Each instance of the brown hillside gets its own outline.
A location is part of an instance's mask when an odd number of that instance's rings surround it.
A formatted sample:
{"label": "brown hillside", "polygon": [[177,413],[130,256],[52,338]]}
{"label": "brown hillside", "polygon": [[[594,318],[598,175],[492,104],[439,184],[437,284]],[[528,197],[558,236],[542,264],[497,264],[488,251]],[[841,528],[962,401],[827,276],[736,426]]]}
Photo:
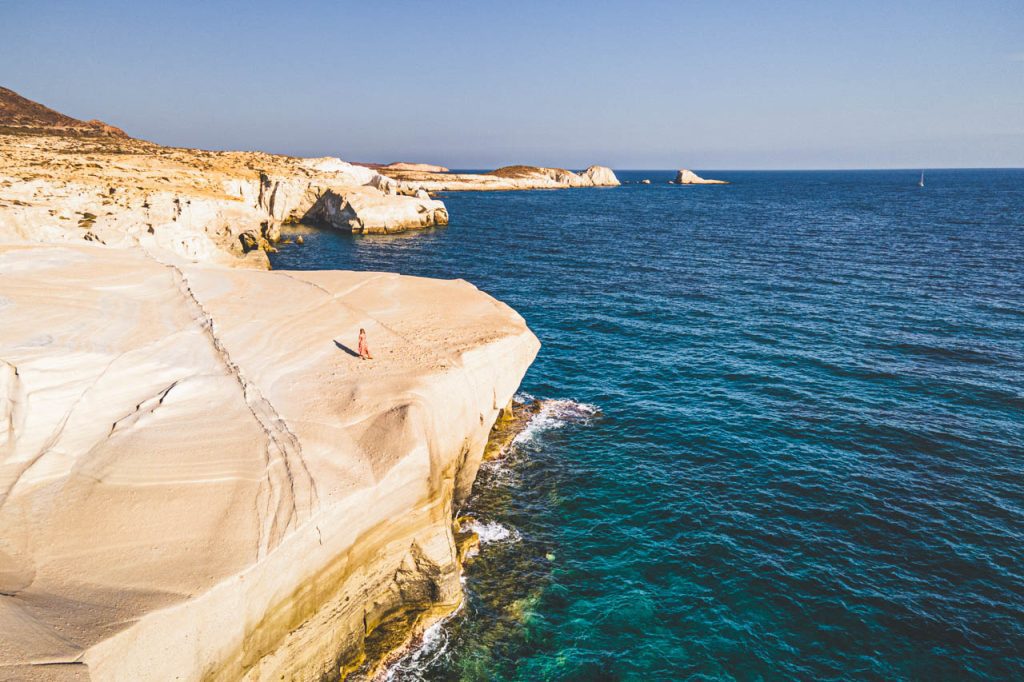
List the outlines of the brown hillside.
{"label": "brown hillside", "polygon": [[104,136],[129,137],[123,130],[97,120],[84,121],[62,114],[34,101],[28,99],[7,88],[0,87],[0,131],[9,133],[28,132],[37,134],[99,135]]}
{"label": "brown hillside", "polygon": [[555,168],[551,169],[542,167],[523,165],[513,165],[499,168],[488,173],[489,175],[506,178],[531,178],[541,174],[547,174],[547,171],[553,171],[559,173],[567,174],[571,172],[565,169]]}

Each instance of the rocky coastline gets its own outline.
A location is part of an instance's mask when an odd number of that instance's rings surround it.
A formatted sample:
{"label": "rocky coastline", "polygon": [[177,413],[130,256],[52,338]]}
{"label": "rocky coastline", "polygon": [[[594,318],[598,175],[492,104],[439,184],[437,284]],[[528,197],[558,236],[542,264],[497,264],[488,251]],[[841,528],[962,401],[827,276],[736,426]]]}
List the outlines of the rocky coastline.
{"label": "rocky coastline", "polygon": [[[19,679],[227,679],[314,678],[360,664],[367,636],[409,610],[455,607],[460,599],[459,556],[452,523],[454,509],[470,490],[492,425],[516,389],[539,345],[518,314],[462,281],[444,282],[376,273],[259,271],[186,263],[146,244],[143,249],[18,244],[0,246],[6,321],[0,340],[4,459],[0,531],[0,624],[6,634],[0,649],[0,670]],[[368,328],[377,359],[368,363],[352,357],[338,331]]]}
{"label": "rocky coastline", "polygon": [[583,187],[615,187],[621,184],[611,169],[603,166],[591,166],[579,173],[564,169],[518,165],[500,168],[488,173],[477,174],[433,172],[418,170],[400,169],[388,170],[389,176],[406,186],[430,192],[451,191],[499,191],[572,188]]}
{"label": "rocky coastline", "polygon": [[[368,234],[445,224],[444,204],[386,175],[333,158],[301,159],[251,152],[214,152],[163,147],[112,132],[112,126],[57,117],[15,101],[15,114],[0,123],[0,567],[0,679],[37,680],[200,679],[204,680],[333,679],[369,674],[389,650],[461,602],[460,570],[469,538],[455,526],[454,512],[471,489],[493,425],[499,421],[540,345],[516,311],[465,283],[365,272],[269,270],[267,255],[285,222],[303,220]],[[362,362],[352,351],[357,329],[366,327],[376,359]]]}
{"label": "rocky coastline", "polygon": [[271,249],[283,223],[305,221],[356,233],[387,233],[448,224],[448,213],[443,203],[422,194],[400,195],[393,181],[372,170],[333,158],[305,159],[250,152],[214,152],[164,147],[140,140],[110,136],[94,137],[38,134],[35,130],[24,133],[0,133],[0,239],[67,243],[85,240],[115,246],[131,246],[148,234],[167,249],[192,260],[237,264],[238,259],[253,267],[269,267],[264,251]]}

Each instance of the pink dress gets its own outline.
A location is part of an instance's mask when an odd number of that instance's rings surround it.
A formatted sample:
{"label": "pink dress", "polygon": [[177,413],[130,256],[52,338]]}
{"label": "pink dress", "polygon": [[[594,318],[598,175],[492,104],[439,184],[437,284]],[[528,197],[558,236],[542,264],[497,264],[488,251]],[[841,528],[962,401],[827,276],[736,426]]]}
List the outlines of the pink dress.
{"label": "pink dress", "polygon": [[358,352],[361,357],[369,357],[370,353],[369,352],[367,343],[365,335],[360,335],[358,342]]}

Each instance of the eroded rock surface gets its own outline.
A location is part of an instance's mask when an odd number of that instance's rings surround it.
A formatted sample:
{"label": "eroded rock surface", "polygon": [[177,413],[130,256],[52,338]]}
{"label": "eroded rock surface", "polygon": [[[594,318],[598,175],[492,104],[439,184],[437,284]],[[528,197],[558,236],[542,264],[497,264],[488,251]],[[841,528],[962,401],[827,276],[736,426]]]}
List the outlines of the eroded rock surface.
{"label": "eroded rock surface", "polygon": [[[463,281],[438,281],[380,273],[259,271],[195,264],[162,248],[156,235],[142,235],[137,248],[119,249],[96,244],[0,244],[0,655],[0,679],[312,679],[358,662],[366,635],[398,609],[459,602],[459,558],[452,531],[453,505],[470,491],[489,431],[537,351],[538,343],[517,313]],[[359,327],[366,328],[375,361],[360,361],[353,352]]]}
{"label": "eroded rock surface", "polygon": [[[302,159],[251,152],[215,152],[170,148],[85,126],[72,133],[60,113],[18,105],[34,117],[0,131],[0,680],[261,680],[330,678],[358,667],[370,640],[380,650],[381,633],[454,607],[460,599],[460,555],[452,531],[453,508],[471,488],[491,426],[537,352],[538,342],[515,312],[463,281],[437,281],[379,273],[262,271],[286,221],[309,220],[356,232],[389,232],[447,223],[445,204],[374,170],[332,158]],[[364,363],[353,352],[359,327],[367,329],[375,360]]]}
{"label": "eroded rock surface", "polygon": [[190,260],[267,267],[266,248],[247,249],[245,233],[254,233],[272,245],[283,221],[315,220],[338,229],[362,233],[394,232],[447,224],[448,215],[443,203],[410,190],[396,191],[397,183],[374,170],[329,157],[305,159],[255,152],[220,152],[165,147],[129,137],[118,129],[96,121],[78,121],[0,87],[0,241],[94,242],[125,247],[137,243],[142,235],[151,234],[165,247]]}
{"label": "eroded rock surface", "polygon": [[[104,244],[127,246],[149,233],[180,255],[193,260],[230,262],[244,254],[239,235],[250,230],[270,238],[284,221],[318,221],[338,229],[363,233],[394,232],[446,224],[448,215],[443,203],[428,197],[402,196],[377,188],[391,182],[374,171],[335,159],[300,159],[253,152],[211,152],[163,147],[134,139],[0,134],[0,241],[78,242],[89,233]],[[326,202],[342,210],[323,210]]]}

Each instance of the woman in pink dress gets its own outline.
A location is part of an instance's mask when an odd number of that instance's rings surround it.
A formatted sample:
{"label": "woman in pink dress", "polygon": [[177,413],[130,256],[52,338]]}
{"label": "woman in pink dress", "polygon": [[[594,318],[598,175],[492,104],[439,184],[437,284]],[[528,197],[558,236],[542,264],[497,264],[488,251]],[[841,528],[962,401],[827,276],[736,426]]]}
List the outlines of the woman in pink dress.
{"label": "woman in pink dress", "polygon": [[364,360],[372,360],[373,358],[368,348],[365,329],[361,328],[359,331],[358,344],[358,353],[360,358]]}

